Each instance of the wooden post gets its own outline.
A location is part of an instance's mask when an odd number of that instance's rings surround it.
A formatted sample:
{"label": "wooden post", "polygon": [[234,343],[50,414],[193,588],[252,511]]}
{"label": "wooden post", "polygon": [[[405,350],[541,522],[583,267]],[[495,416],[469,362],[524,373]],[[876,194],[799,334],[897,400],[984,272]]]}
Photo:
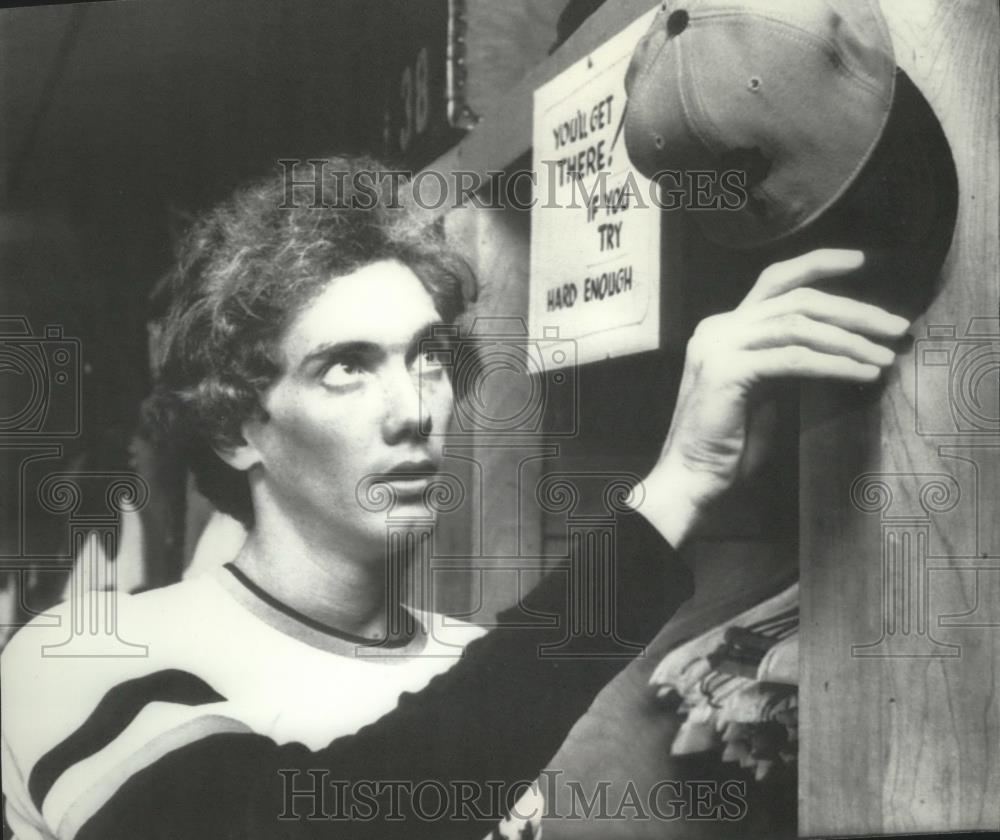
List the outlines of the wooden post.
{"label": "wooden post", "polygon": [[943,270],[941,295],[910,330],[917,341],[900,359],[879,399],[856,403],[850,395],[816,385],[804,393],[800,465],[802,636],[800,834],[811,835],[983,829],[1000,827],[1000,597],[1000,436],[997,383],[1000,360],[998,257],[998,15],[995,3],[934,0],[882,0],[899,63],[933,105],[950,143],[959,179],[959,212],[952,246]]}

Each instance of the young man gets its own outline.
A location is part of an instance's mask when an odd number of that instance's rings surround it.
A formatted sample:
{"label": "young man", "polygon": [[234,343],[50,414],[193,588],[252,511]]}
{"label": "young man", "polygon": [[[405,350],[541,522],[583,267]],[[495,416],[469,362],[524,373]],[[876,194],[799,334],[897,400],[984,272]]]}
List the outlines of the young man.
{"label": "young man", "polygon": [[[377,167],[367,160],[336,159],[328,167],[346,172],[343,210],[287,201],[278,178],[240,192],[197,225],[180,256],[153,406],[163,428],[183,436],[202,487],[217,506],[245,523],[250,537],[233,564],[181,584],[117,600],[120,634],[149,648],[146,658],[71,659],[43,655],[43,647],[64,641],[66,629],[29,624],[3,656],[3,781],[9,822],[19,840],[136,838],[481,837],[506,813],[521,784],[535,778],[600,688],[625,664],[621,658],[596,656],[557,620],[534,627],[500,625],[489,632],[401,604],[387,558],[385,514],[365,503],[364,488],[379,487],[393,498],[395,512],[421,513],[441,457],[441,435],[457,395],[440,357],[422,352],[421,338],[461,313],[463,266],[439,240],[381,197],[371,208],[350,207],[356,173]],[[739,309],[705,320],[691,340],[672,426],[658,462],[619,516],[614,597],[602,607],[621,640],[648,642],[690,592],[690,575],[674,555],[707,506],[737,480],[746,462],[748,413],[761,383],[788,376],[872,383],[895,357],[886,344],[902,336],[908,323],[880,309],[808,287],[859,268],[864,255],[851,251],[817,251],[767,269]],[[558,618],[567,610],[566,564],[523,599],[525,610]],[[560,657],[545,656],[545,647],[561,643]]]}

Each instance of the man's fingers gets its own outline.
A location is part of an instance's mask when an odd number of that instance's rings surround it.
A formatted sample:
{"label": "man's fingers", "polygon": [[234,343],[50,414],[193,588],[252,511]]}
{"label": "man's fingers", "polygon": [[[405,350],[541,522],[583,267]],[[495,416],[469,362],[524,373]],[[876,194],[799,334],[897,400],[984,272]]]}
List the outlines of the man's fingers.
{"label": "man's fingers", "polygon": [[752,314],[762,321],[798,313],[814,320],[838,326],[850,331],[863,333],[878,338],[897,339],[904,335],[910,325],[909,321],[876,306],[814,289],[798,289],[765,301],[753,308]]}
{"label": "man's fingers", "polygon": [[881,370],[879,366],[860,362],[844,356],[824,353],[802,346],[786,346],[786,347],[757,350],[741,354],[742,376],[749,382],[775,378],[789,377],[813,379],[832,379],[855,382],[871,383],[879,377]]}
{"label": "man's fingers", "polygon": [[841,327],[814,320],[798,313],[794,313],[754,324],[743,331],[743,345],[746,349],[755,350],[788,346],[802,346],[825,354],[845,356],[861,363],[883,367],[892,364],[895,358],[893,351],[866,338]]}
{"label": "man's fingers", "polygon": [[827,278],[836,277],[858,269],[864,264],[865,258],[863,252],[857,250],[841,249],[819,249],[789,260],[772,264],[762,272],[756,283],[741,304],[741,306],[776,297],[789,291]]}

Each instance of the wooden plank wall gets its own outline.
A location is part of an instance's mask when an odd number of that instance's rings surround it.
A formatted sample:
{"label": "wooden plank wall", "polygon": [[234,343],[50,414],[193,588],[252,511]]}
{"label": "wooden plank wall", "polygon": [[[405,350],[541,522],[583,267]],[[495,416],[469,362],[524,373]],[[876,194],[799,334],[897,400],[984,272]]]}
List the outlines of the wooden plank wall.
{"label": "wooden plank wall", "polygon": [[482,375],[457,377],[476,390],[474,410],[452,428],[460,435],[446,446],[446,467],[465,484],[472,526],[459,536],[452,534],[448,550],[454,557],[464,553],[473,572],[441,576],[440,607],[466,616],[469,620],[489,624],[497,612],[516,603],[520,594],[536,584],[542,573],[543,515],[532,495],[545,457],[553,449],[540,432],[509,433],[521,427],[488,422],[497,418],[516,417],[535,400],[527,379],[494,364],[503,358],[504,335],[514,335],[514,347],[520,346],[516,330],[527,330],[529,213],[515,209],[489,208],[454,212],[445,217],[446,236],[463,251],[478,275],[478,295],[462,322],[462,334],[493,335],[501,355],[486,350]]}
{"label": "wooden plank wall", "polygon": [[491,105],[523,78],[528,71],[546,58],[556,39],[556,22],[564,3],[547,0],[506,0],[502,4],[492,0],[465,0],[467,25],[466,36],[466,63],[467,73],[465,94],[470,107],[477,115],[488,111]]}
{"label": "wooden plank wall", "polygon": [[[998,37],[997,4],[991,0],[882,0],[899,62],[934,107],[951,144],[959,179],[959,211],[952,247],[943,269],[943,292],[910,332],[918,340],[899,362],[879,400],[832,405],[828,390],[813,388],[804,396],[801,448],[802,696],[800,796],[800,834],[813,835],[1000,828],[1000,456],[996,380],[1000,362],[1000,335],[961,338],[969,329],[986,332],[997,327],[998,311]],[[929,328],[955,329],[936,346],[951,353],[952,367],[929,367],[923,355]],[[948,389],[962,377],[965,363],[965,391]]]}

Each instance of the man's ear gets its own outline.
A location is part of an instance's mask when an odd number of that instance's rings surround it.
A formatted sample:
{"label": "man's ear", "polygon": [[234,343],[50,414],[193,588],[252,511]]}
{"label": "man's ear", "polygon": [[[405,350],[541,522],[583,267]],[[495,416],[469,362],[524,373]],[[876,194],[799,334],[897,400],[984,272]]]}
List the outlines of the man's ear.
{"label": "man's ear", "polygon": [[237,470],[246,471],[262,461],[259,451],[253,442],[253,435],[248,428],[249,424],[244,424],[240,441],[229,445],[215,445],[214,450],[225,463]]}

